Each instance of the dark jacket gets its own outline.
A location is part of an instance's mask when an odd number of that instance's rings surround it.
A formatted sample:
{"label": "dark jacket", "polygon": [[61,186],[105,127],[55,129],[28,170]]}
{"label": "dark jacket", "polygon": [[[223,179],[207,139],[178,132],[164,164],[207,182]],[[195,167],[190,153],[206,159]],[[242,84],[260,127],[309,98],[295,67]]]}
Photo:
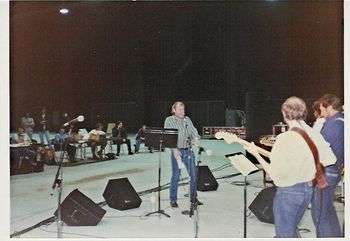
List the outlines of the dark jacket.
{"label": "dark jacket", "polygon": [[144,138],[145,138],[145,132],[143,128],[140,128],[138,131],[135,139],[137,140],[141,138],[141,137]]}
{"label": "dark jacket", "polygon": [[112,129],[112,133],[113,137],[118,137],[118,136],[122,139],[127,139],[127,134],[126,129],[122,127],[123,128],[117,129],[119,128],[115,127]]}
{"label": "dark jacket", "polygon": [[[50,131],[51,125],[51,117],[50,115],[46,113],[45,118],[43,119],[41,114],[38,115],[35,119],[35,126],[37,130],[38,131],[42,131],[46,130]],[[46,121],[45,125],[44,124],[41,124],[41,120],[42,121],[44,120]],[[44,126],[46,127],[45,128],[44,130]]]}

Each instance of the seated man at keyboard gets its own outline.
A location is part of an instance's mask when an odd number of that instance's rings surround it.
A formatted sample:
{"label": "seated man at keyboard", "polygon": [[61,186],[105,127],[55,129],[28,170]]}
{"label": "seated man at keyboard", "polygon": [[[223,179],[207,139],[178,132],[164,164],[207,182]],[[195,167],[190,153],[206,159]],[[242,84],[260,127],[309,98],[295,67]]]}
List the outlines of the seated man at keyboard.
{"label": "seated man at keyboard", "polygon": [[131,150],[131,143],[129,139],[127,139],[127,133],[123,125],[122,121],[118,121],[116,124],[116,125],[112,130],[112,135],[114,140],[113,143],[116,144],[117,144],[117,156],[119,156],[120,152],[120,148],[121,144],[127,144],[128,150],[128,154],[131,155],[134,153]]}
{"label": "seated man at keyboard", "polygon": [[[103,137],[106,137],[106,133],[103,131],[103,127],[104,127],[102,123],[97,123],[96,126],[96,128],[90,131],[84,138],[85,139],[89,142],[88,143],[91,147],[92,155],[94,156],[91,158],[95,159],[99,159],[102,158],[102,154],[105,147],[106,147],[107,143],[104,139],[103,141]],[[96,153],[96,146],[100,146],[101,147],[99,151],[98,151],[96,156]]]}
{"label": "seated man at keyboard", "polygon": [[27,160],[33,162],[37,160],[37,154],[30,145],[31,144],[31,140],[28,135],[24,132],[24,128],[20,127],[17,129],[17,133],[14,134],[11,139],[11,144],[20,144],[17,146],[13,145],[10,149],[11,169],[16,169],[20,168],[22,160]]}

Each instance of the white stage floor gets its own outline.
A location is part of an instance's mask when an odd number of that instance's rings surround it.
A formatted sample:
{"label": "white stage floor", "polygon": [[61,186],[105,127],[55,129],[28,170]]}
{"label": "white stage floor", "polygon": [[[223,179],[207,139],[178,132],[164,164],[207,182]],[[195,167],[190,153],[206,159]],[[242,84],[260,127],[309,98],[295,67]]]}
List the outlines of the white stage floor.
{"label": "white stage floor", "polygon": [[[169,202],[169,188],[161,191],[161,206],[171,217],[155,215],[147,217],[143,215],[152,211],[151,194],[141,196],[142,202],[139,208],[122,211],[103,206],[107,212],[97,226],[71,226],[63,225],[62,238],[194,238],[195,217],[186,216],[180,213],[188,207],[188,198],[183,196],[189,191],[187,186],[179,186],[178,197],[179,208],[171,208]],[[198,192],[198,197],[205,204],[198,207],[198,238],[242,238],[244,227],[243,211],[244,203],[243,187],[231,184],[245,179],[240,175],[229,178],[220,178],[237,172],[224,155],[244,150],[237,144],[227,144],[223,141],[211,140],[202,140],[202,145],[214,151],[212,156],[201,155],[202,165],[208,165],[218,180],[219,186],[216,191],[204,192]],[[143,152],[130,156],[123,153],[117,160],[113,160],[63,168],[63,186],[62,201],[73,189],[78,189],[88,197],[97,203],[105,201],[102,194],[109,179],[127,177],[137,192],[143,191],[157,187],[159,152],[152,153]],[[18,232],[34,225],[52,216],[57,206],[57,193],[50,195],[51,189],[57,166],[44,166],[44,172],[11,176],[10,187],[11,206],[10,227],[10,234]],[[261,222],[248,209],[247,226],[247,238],[274,238],[274,225]],[[56,221],[33,229],[13,238],[57,238],[57,230]],[[261,171],[251,175],[247,179],[250,184],[247,188],[247,208],[263,188],[262,173]],[[306,238],[316,237],[309,209],[300,223],[300,229],[307,229],[311,232],[301,230],[301,237]],[[166,150],[162,155],[162,185],[169,183],[171,172],[170,151]],[[335,202],[339,220],[343,224],[344,212],[343,204]],[[183,178],[188,177],[185,169],[182,173]],[[90,149],[87,147],[87,155],[90,156]],[[144,151],[143,146],[140,151]]]}

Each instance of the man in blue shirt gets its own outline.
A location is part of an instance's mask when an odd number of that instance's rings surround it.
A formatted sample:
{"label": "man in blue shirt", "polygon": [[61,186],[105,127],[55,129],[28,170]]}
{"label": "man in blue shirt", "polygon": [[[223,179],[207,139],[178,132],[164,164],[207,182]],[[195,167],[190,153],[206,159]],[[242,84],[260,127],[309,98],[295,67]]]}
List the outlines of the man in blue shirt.
{"label": "man in blue shirt", "polygon": [[330,145],[337,159],[336,163],[333,165],[325,167],[324,172],[330,187],[319,191],[316,185],[312,205],[312,217],[316,227],[317,237],[341,237],[342,235],[339,222],[334,205],[334,198],[336,185],[340,180],[344,162],[344,117],[342,105],[340,100],[337,96],[330,94],[325,94],[320,100],[320,106],[321,114],[326,120],[321,130],[321,134]]}
{"label": "man in blue shirt", "polygon": [[53,140],[54,148],[57,151],[62,151],[64,148],[65,147],[70,161],[75,161],[75,157],[76,149],[74,146],[70,145],[70,141],[68,135],[65,131],[65,128],[62,126],[59,131],[55,136],[55,139]]}

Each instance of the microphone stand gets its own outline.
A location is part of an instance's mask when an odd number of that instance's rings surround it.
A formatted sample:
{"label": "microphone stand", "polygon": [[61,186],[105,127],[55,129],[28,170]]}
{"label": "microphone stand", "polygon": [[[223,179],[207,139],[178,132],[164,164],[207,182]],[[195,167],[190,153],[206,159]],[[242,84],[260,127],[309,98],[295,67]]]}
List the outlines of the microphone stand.
{"label": "microphone stand", "polygon": [[[186,210],[182,211],[182,214],[187,215],[191,218],[194,213],[196,210],[196,214],[194,220],[194,234],[195,238],[197,238],[198,232],[198,214],[197,210],[196,193],[197,187],[196,189],[197,181],[197,175],[195,167],[193,169],[195,176],[195,180],[191,180],[192,171],[192,164],[193,160],[192,159],[192,155],[193,151],[191,141],[189,137],[188,126],[186,121],[185,135],[186,137],[186,143],[188,151],[189,151],[188,156],[188,160],[189,170],[188,168],[189,176],[189,195],[188,193],[189,201],[189,210]],[[191,181],[194,181],[194,191],[192,199],[191,198]],[[199,166],[200,161],[200,157],[198,163]]]}
{"label": "microphone stand", "polygon": [[194,226],[195,238],[199,237],[198,236],[198,226],[199,216],[198,203],[196,202],[197,196],[197,186],[199,178],[198,172],[199,168],[199,164],[201,163],[201,154],[203,150],[201,149],[199,149],[198,154],[198,159],[197,164],[194,170],[195,170],[195,184],[193,198],[193,202],[191,203],[190,216],[190,218],[193,213],[194,215]]}
{"label": "microphone stand", "polygon": [[[62,166],[64,154],[67,148],[68,140],[66,140],[64,144],[64,147],[61,152],[58,164],[58,168],[56,173],[52,187],[52,191],[50,195],[54,194],[55,189],[57,189],[58,193],[58,197],[57,204],[58,205],[57,210],[57,221],[56,219],[57,226],[57,230],[58,238],[62,238],[62,225],[63,225],[61,217],[61,199],[62,191],[63,171]],[[69,137],[73,128],[73,125],[71,125],[69,130],[68,137]]]}

